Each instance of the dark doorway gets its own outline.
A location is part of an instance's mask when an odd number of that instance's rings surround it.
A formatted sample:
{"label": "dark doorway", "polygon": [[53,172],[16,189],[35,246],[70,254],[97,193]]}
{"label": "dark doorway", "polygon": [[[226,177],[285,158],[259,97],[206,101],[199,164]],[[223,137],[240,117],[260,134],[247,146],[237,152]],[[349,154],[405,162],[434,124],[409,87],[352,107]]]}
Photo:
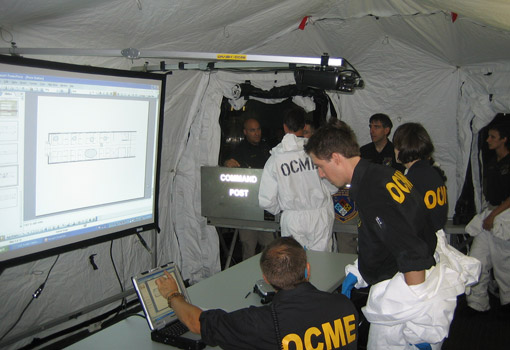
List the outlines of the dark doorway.
{"label": "dark doorway", "polygon": [[222,134],[219,161],[219,165],[222,165],[229,156],[234,148],[244,139],[243,128],[244,121],[249,118],[254,118],[258,120],[261,126],[262,132],[262,139],[272,148],[278,144],[284,136],[283,125],[283,115],[290,109],[297,108],[301,108],[292,102],[291,97],[279,103],[273,104],[267,104],[257,100],[249,99],[241,110],[234,110],[226,98],[224,98],[222,104],[221,113],[219,119]]}

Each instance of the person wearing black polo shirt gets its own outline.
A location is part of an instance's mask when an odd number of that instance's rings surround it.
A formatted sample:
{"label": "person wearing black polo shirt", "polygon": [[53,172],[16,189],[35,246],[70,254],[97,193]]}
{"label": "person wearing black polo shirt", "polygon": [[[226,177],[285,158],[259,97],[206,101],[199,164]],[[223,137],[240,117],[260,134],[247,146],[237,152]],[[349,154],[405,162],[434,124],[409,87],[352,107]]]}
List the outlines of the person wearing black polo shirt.
{"label": "person wearing black polo shirt", "polygon": [[448,204],[445,174],[432,157],[434,150],[434,146],[429,134],[421,124],[417,123],[405,123],[398,127],[394,134],[393,141],[397,162],[403,164],[405,168],[404,174],[417,188],[423,197],[423,200],[428,210],[433,229],[437,232],[445,227],[447,221],[448,211]]}
{"label": "person wearing black polo shirt", "polygon": [[[262,135],[260,123],[254,118],[249,118],[244,121],[243,127],[244,139],[233,151],[230,159],[227,159],[223,164],[228,167],[252,168],[263,169],[266,162],[270,155],[270,148],[262,138]],[[248,229],[239,229],[239,236],[242,247],[242,255],[243,261],[256,254],[257,243],[259,244],[262,251],[274,238],[274,233],[270,232]]]}
{"label": "person wearing black polo shirt", "polygon": [[445,315],[454,314],[457,292],[464,289],[464,282],[450,279],[451,275],[458,276],[456,271],[437,269],[435,257],[437,239],[421,194],[417,189],[400,171],[360,158],[358,145],[355,134],[349,126],[341,121],[331,118],[328,124],[318,129],[306,144],[305,149],[317,166],[320,175],[338,187],[350,185],[350,196],[356,202],[360,221],[358,225],[358,259],[356,264],[346,266],[346,277],[342,285],[342,293],[349,295],[353,287],[360,288],[371,286],[366,307],[362,310],[370,324],[367,349],[440,349],[442,341],[448,332],[449,321]]}
{"label": "person wearing black polo shirt", "polygon": [[361,158],[366,159],[374,163],[390,166],[398,170],[403,171],[403,167],[396,162],[393,143],[388,139],[393,125],[390,118],[386,114],[380,113],[376,113],[371,116],[369,122],[371,142],[365,145],[360,148],[360,154]]}
{"label": "person wearing black polo shirt", "polygon": [[245,137],[237,147],[233,151],[231,157],[224,162],[225,167],[255,168],[262,169],[270,155],[270,148],[262,138],[262,135],[260,123],[254,118],[245,119],[243,126],[243,132]]}
{"label": "person wearing black polo shirt", "polygon": [[[450,281],[461,281],[455,285],[460,294],[465,291],[466,285],[476,283],[481,266],[480,262],[476,259],[466,256],[449,245],[444,229],[447,221],[448,209],[447,191],[445,182],[446,176],[433,159],[434,146],[430,136],[424,127],[419,123],[406,123],[399,126],[394,134],[393,141],[396,159],[405,166],[405,175],[412,183],[420,193],[428,213],[428,219],[437,237],[437,244],[435,254],[437,265],[436,269],[448,271]],[[447,338],[456,305],[455,298],[451,298],[451,303],[445,303],[448,307],[443,307],[442,311],[444,315],[441,329],[437,326]],[[453,290],[454,283],[449,282],[449,288]],[[439,293],[435,297],[439,300]],[[441,323],[436,321],[436,325]]]}
{"label": "person wearing black polo shirt", "polygon": [[165,271],[166,275],[156,281],[160,294],[167,298],[169,307],[173,308],[180,320],[193,332],[201,335],[203,341],[210,346],[219,346],[223,349],[241,350],[246,349],[268,350],[283,349],[334,349],[357,350],[359,314],[353,303],[342,294],[319,291],[308,281],[311,273],[310,265],[307,261],[306,253],[302,246],[292,237],[280,237],[271,242],[261,254],[260,265],[264,279],[277,291],[270,305],[257,307],[253,306],[228,313],[220,309],[203,310],[187,302],[179,292],[173,277]]}
{"label": "person wearing black polo shirt", "polygon": [[488,164],[483,183],[483,191],[486,201],[486,207],[481,213],[476,215],[466,227],[466,231],[474,237],[470,252],[470,256],[477,258],[482,262],[482,270],[478,284],[472,287],[471,294],[466,297],[469,308],[482,312],[490,309],[488,290],[491,268],[493,271],[495,280],[499,288],[499,297],[503,312],[510,314],[510,125],[499,122],[489,124],[487,142],[490,150],[493,150],[495,154]]}

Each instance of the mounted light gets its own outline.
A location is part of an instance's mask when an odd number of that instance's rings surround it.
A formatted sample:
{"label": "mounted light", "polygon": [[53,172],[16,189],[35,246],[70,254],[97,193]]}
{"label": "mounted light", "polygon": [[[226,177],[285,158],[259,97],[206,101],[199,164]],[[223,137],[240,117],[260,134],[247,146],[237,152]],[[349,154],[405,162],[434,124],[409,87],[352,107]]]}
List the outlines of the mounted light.
{"label": "mounted light", "polygon": [[294,74],[297,85],[302,85],[327,90],[334,90],[342,92],[350,93],[354,91],[354,89],[363,87],[364,83],[359,74],[356,70],[352,69],[339,70],[337,69],[317,69],[301,68],[296,70]]}

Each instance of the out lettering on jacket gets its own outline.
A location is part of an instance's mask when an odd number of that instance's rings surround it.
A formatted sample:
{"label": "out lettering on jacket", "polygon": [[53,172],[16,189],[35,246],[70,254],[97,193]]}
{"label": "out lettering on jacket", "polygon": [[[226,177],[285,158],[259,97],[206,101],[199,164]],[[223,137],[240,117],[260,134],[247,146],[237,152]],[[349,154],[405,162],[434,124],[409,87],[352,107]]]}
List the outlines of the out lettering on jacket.
{"label": "out lettering on jacket", "polygon": [[[356,340],[356,326],[354,313],[353,314],[337,319],[332,322],[323,323],[320,327],[311,327],[306,330],[303,339],[299,334],[291,333],[283,337],[282,342],[283,350],[287,350],[294,348],[297,350],[307,350],[311,349],[316,350],[340,349]],[[318,339],[321,335],[324,337],[324,341],[318,341]]]}

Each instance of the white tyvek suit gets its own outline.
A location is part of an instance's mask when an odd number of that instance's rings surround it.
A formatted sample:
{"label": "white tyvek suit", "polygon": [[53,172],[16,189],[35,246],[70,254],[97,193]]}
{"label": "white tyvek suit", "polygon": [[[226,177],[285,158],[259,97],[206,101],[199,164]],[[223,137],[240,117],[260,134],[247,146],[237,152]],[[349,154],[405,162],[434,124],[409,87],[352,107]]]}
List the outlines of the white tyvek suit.
{"label": "white tyvek suit", "polygon": [[334,209],[331,194],[338,190],[320,178],[318,172],[311,159],[303,150],[305,139],[291,134],[286,134],[281,143],[272,149],[270,158],[266,162],[260,183],[259,196],[259,206],[273,214],[277,214],[282,210],[281,221],[281,230],[282,236],[292,236],[299,242],[308,249],[320,251],[331,251],[333,246],[332,231],[334,220]]}
{"label": "white tyvek suit", "polygon": [[475,285],[471,288],[471,294],[467,296],[467,305],[479,311],[485,311],[490,309],[488,290],[488,285],[490,281],[490,270],[493,269],[495,279],[498,285],[500,301],[502,305],[510,303],[510,209],[507,209],[496,216],[493,223],[493,228],[489,231],[483,229],[482,225],[485,218],[492,212],[493,208],[483,210],[480,214],[478,214],[466,225],[466,232],[475,237],[471,246],[470,256],[480,260],[482,264],[482,270],[480,276],[479,283]]}
{"label": "white tyvek suit", "polygon": [[[416,349],[412,344],[427,343],[431,344],[432,349],[440,349],[443,341],[447,336],[456,306],[457,301],[456,297],[464,292],[466,287],[478,282],[481,265],[478,260],[465,255],[448,245],[443,230],[439,230],[436,234],[438,239],[435,255],[437,264],[426,271],[426,281],[418,285],[408,286],[405,281],[404,274],[399,272],[391,279],[376,284],[371,287],[367,304],[362,310],[365,316],[370,323],[370,331],[367,348],[371,350],[390,349]],[[346,273],[355,271],[356,267],[349,264],[346,268]],[[364,287],[364,281],[358,281],[357,287]]]}

